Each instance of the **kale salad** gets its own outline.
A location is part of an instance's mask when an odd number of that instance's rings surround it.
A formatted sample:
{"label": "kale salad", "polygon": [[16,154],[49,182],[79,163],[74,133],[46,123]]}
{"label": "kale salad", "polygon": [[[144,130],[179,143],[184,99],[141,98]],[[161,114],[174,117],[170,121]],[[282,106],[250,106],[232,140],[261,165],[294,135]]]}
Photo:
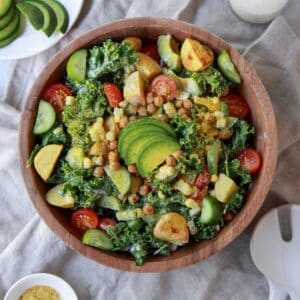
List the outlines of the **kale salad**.
{"label": "kale salad", "polygon": [[49,204],[70,211],[66,214],[72,227],[84,244],[108,251],[127,251],[134,257],[136,264],[141,265],[148,258],[155,255],[168,256],[179,248],[188,244],[215,238],[225,225],[230,222],[243,206],[253,175],[259,171],[262,162],[259,154],[251,143],[254,128],[251,122],[251,111],[246,101],[236,90],[242,80],[227,51],[217,53],[199,41],[187,38],[181,43],[169,34],[159,36],[155,42],[146,42],[137,37],[128,37],[121,41],[108,40],[89,49],[79,49],[68,58],[64,80],[46,86],[39,101],[37,116],[33,129],[37,142],[28,160],[28,166],[33,165],[36,171],[50,187],[44,198]]}

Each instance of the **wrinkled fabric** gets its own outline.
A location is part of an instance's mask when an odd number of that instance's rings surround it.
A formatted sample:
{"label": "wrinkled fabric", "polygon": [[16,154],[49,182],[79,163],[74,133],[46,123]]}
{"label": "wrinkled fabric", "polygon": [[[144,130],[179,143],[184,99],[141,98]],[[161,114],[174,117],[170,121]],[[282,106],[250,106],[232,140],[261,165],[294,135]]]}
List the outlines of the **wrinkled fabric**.
{"label": "wrinkled fabric", "polygon": [[[245,56],[252,64],[259,74],[269,93],[277,119],[279,138],[279,155],[276,173],[271,190],[260,215],[272,207],[284,202],[300,203],[298,196],[300,191],[300,162],[298,155],[300,144],[300,120],[299,116],[300,106],[300,42],[297,36],[300,32],[298,12],[300,4],[297,0],[290,0],[281,17],[266,25],[250,25],[239,20],[231,11],[227,1],[212,0],[144,1],[139,0],[95,1],[87,0],[74,27],[57,45],[34,57],[17,61],[11,63],[9,72],[5,73],[8,80],[7,89],[3,92],[4,102],[0,104],[0,201],[1,205],[0,224],[0,300],[4,297],[6,290],[17,280],[26,275],[37,272],[49,272],[62,277],[73,286],[80,299],[185,299],[210,299],[214,300],[227,299],[233,300],[246,299],[268,299],[268,287],[265,278],[255,267],[249,254],[249,242],[252,226],[226,248],[202,262],[179,270],[158,274],[138,274],[120,271],[103,266],[75,253],[51,232],[36,213],[26,192],[17,162],[17,132],[21,109],[27,93],[39,73],[55,53],[66,44],[87,30],[116,19],[140,16],[152,16],[176,18],[196,24],[218,35],[242,51],[246,49]],[[5,63],[0,61],[0,74]],[[288,22],[296,33],[292,32]]]}

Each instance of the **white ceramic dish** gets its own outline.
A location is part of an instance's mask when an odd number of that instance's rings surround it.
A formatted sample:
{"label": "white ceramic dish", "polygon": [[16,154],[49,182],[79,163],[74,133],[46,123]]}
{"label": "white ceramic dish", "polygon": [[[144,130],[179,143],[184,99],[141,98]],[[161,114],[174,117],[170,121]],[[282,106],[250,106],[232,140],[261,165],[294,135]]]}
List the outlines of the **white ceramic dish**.
{"label": "white ceramic dish", "polygon": [[8,291],[3,300],[19,300],[19,297],[28,289],[34,286],[39,285],[45,285],[54,288],[59,294],[62,300],[78,300],[78,298],[72,287],[65,281],[61,278],[57,276],[51,274],[43,273],[35,273],[37,274],[32,274],[22,278],[13,285]]}
{"label": "white ceramic dish", "polygon": [[65,34],[60,33],[56,32],[50,37],[47,37],[42,31],[38,31],[34,29],[28,21],[24,22],[24,31],[19,37],[6,47],[0,48],[0,59],[19,59],[29,57],[41,52],[49,48],[55,44],[62,39],[64,35],[69,31],[74,24],[80,13],[84,0],[59,0],[65,7],[68,12],[69,16],[69,25],[67,30]]}

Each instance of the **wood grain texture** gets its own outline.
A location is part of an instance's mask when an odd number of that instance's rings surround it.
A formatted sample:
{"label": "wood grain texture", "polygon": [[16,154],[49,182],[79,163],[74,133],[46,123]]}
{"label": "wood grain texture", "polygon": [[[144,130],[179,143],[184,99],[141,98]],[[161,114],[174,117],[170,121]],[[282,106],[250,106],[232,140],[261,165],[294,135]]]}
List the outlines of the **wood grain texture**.
{"label": "wood grain texture", "polygon": [[[277,133],[274,115],[270,100],[266,91],[258,76],[252,67],[239,53],[220,38],[200,28],[184,22],[167,19],[147,18],[137,18],[118,21],[89,31],[73,41],[55,55],[35,82],[28,96],[22,113],[19,131],[19,160],[22,173],[29,195],[37,211],[54,233],[73,249],[82,255],[108,266],[123,270],[138,272],[161,272],[182,267],[199,262],[223,248],[236,238],[251,222],[263,203],[270,187],[275,169],[277,157]],[[100,43],[108,38],[119,40],[127,36],[138,36],[147,40],[154,40],[162,33],[169,33],[182,42],[187,37],[199,40],[211,47],[214,51],[219,52],[222,48],[227,50],[240,73],[243,79],[243,83],[240,89],[241,93],[247,100],[252,111],[253,121],[256,128],[255,145],[263,158],[263,163],[261,171],[255,179],[244,206],[241,211],[219,234],[214,240],[201,242],[181,248],[169,257],[153,257],[141,266],[136,266],[132,257],[126,254],[103,251],[89,247],[83,245],[70,226],[70,217],[65,210],[49,206],[46,202],[44,195],[49,188],[40,178],[32,167],[26,168],[27,159],[35,142],[35,138],[32,132],[37,110],[38,100],[44,87],[48,84],[56,82],[63,79],[66,61],[70,54],[80,48],[86,48]]]}

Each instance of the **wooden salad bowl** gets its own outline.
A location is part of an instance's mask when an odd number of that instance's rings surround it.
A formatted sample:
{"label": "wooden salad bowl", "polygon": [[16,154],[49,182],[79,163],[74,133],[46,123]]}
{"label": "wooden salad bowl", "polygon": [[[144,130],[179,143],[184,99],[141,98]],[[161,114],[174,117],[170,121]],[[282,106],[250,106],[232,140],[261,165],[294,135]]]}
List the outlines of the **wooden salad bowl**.
{"label": "wooden salad bowl", "polygon": [[[160,272],[187,266],[201,261],[222,249],[241,234],[254,218],[262,205],[270,187],[275,169],[277,157],[277,133],[275,119],[270,99],[260,79],[250,64],[238,52],[220,38],[200,28],[184,22],[175,20],[155,18],[135,18],[117,21],[94,29],[89,31],[73,41],[57,53],[54,58],[50,61],[37,78],[28,96],[22,113],[19,131],[19,158],[22,174],[30,197],[37,211],[53,232],[57,234],[67,245],[79,253],[102,264],[122,270],[138,272]],[[35,138],[32,131],[37,111],[38,100],[44,87],[48,84],[56,82],[64,78],[66,62],[71,53],[78,49],[98,44],[109,38],[119,40],[129,36],[138,36],[145,40],[155,40],[159,35],[165,33],[171,33],[177,40],[182,41],[187,37],[196,39],[206,44],[218,53],[222,48],[227,50],[243,79],[243,83],[240,88],[240,92],[247,100],[252,112],[253,121],[256,131],[254,140],[255,146],[262,156],[263,164],[260,172],[255,178],[247,197],[245,204],[238,215],[227,225],[223,228],[215,239],[196,243],[181,248],[168,257],[155,256],[149,259],[141,266],[137,266],[130,254],[104,251],[83,245],[80,239],[72,229],[70,223],[69,215],[65,210],[48,205],[45,199],[45,194],[49,188],[41,179],[32,167],[26,167],[26,163],[35,142]]]}

